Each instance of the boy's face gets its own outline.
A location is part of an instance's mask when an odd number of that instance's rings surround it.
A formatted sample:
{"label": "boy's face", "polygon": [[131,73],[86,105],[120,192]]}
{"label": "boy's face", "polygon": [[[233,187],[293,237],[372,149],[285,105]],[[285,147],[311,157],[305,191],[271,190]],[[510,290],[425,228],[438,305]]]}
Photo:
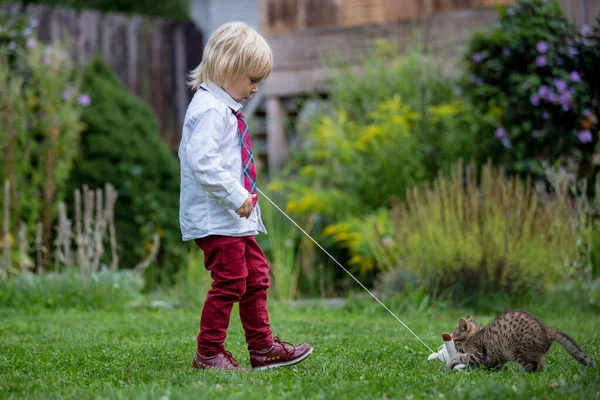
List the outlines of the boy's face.
{"label": "boy's face", "polygon": [[258,90],[259,79],[252,74],[239,76],[228,83],[224,85],[223,89],[235,100],[240,103],[242,100],[251,98]]}

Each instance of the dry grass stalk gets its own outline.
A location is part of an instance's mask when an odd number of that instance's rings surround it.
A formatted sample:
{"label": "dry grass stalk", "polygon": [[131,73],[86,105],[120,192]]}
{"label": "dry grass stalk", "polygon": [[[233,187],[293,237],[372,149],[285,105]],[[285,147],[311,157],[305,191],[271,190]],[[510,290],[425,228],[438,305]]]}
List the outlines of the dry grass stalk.
{"label": "dry grass stalk", "polygon": [[158,233],[153,234],[153,242],[152,249],[148,257],[144,261],[140,263],[135,266],[134,271],[139,274],[142,274],[145,269],[154,261],[155,261],[160,247],[160,237]]}
{"label": "dry grass stalk", "polygon": [[6,279],[11,265],[10,250],[11,252],[10,239],[10,183],[6,179],[4,187],[4,202],[3,225],[3,262],[0,266],[0,279]]}
{"label": "dry grass stalk", "polygon": [[29,244],[27,240],[27,225],[22,222],[21,223],[18,235],[19,239],[19,267],[22,274],[30,274],[30,268],[33,264],[29,257]]}
{"label": "dry grass stalk", "polygon": [[396,256],[386,256],[387,266],[415,273],[436,295],[457,283],[467,290],[494,291],[516,291],[521,283],[543,286],[564,276],[567,265],[577,258],[576,238],[579,230],[572,222],[573,211],[567,193],[562,189],[551,194],[540,188],[536,191],[530,180],[523,182],[517,177],[508,178],[503,168],[497,168],[489,164],[483,167],[479,176],[474,163],[466,167],[459,162],[448,177],[440,175],[431,186],[410,189],[407,194],[406,210],[402,204],[395,204],[392,213],[395,241],[398,245],[393,252]]}
{"label": "dry grass stalk", "polygon": [[84,237],[84,252],[85,256],[84,261],[84,266],[86,275],[90,273],[92,269],[91,262],[94,253],[93,232],[94,199],[95,195],[94,191],[89,189],[87,185],[83,185],[84,213],[84,227],[83,231]]}
{"label": "dry grass stalk", "polygon": [[72,225],[70,220],[68,219],[66,206],[63,202],[59,202],[59,209],[58,222],[56,229],[57,234],[54,242],[55,250],[55,270],[58,271],[60,264],[67,266],[72,266],[71,253],[71,240],[72,236],[71,227]]}
{"label": "dry grass stalk", "polygon": [[37,264],[36,269],[38,274],[42,275],[44,270],[43,265],[43,256],[44,252],[43,239],[43,225],[41,221],[36,224],[36,237],[35,241],[36,253],[36,262]]}
{"label": "dry grass stalk", "polygon": [[83,233],[81,216],[82,212],[81,203],[81,191],[78,189],[74,189],[75,215],[75,225],[76,245],[77,253],[76,251],[77,262],[79,266],[81,277],[85,276],[86,271],[85,264],[85,249]]}
{"label": "dry grass stalk", "polygon": [[111,184],[106,183],[105,188],[106,197],[105,202],[105,218],[108,224],[110,244],[111,244],[111,254],[112,258],[111,265],[111,271],[117,271],[119,262],[119,259],[117,251],[116,233],[114,219],[114,208],[116,201],[118,197],[118,193]]}

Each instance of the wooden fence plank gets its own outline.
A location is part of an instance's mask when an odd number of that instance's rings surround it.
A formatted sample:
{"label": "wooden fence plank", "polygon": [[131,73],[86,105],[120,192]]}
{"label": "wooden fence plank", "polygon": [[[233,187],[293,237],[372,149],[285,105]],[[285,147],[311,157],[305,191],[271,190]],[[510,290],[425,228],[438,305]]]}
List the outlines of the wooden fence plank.
{"label": "wooden fence plank", "polygon": [[[100,53],[126,87],[139,96],[152,106],[160,122],[161,135],[174,151],[177,148],[186,107],[193,94],[186,85],[187,73],[201,61],[203,39],[201,31],[191,22],[178,22],[161,18],[154,18],[118,13],[106,13],[85,10],[78,11],[60,7],[53,8],[37,5],[29,5],[25,11],[29,19],[37,19],[39,23],[37,30],[41,41],[48,42],[70,40],[73,57],[81,68],[95,56]],[[12,15],[18,14],[21,9],[20,5],[2,5],[0,9]]]}

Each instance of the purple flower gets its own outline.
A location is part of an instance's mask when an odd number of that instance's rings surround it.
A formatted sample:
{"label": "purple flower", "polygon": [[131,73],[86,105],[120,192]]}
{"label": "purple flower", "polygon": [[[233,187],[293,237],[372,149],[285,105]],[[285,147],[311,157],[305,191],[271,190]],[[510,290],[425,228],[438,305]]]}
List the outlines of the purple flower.
{"label": "purple flower", "polygon": [[587,117],[591,114],[591,110],[590,109],[586,109],[583,111],[583,115]]}
{"label": "purple flower", "polygon": [[30,25],[33,29],[34,28],[39,26],[39,20],[37,19],[32,19],[34,20],[31,20]]}
{"label": "purple flower", "polygon": [[577,48],[571,46],[570,48],[569,46],[569,54],[572,58],[573,57],[579,54],[579,52]]}
{"label": "purple flower", "polygon": [[26,45],[28,48],[32,48],[36,47],[37,43],[36,39],[34,38],[29,38],[26,43]]}
{"label": "purple flower", "polygon": [[531,94],[530,100],[531,104],[535,106],[539,106],[540,102],[540,99],[538,95],[534,94],[532,96]]}
{"label": "purple flower", "polygon": [[475,53],[472,57],[472,58],[475,63],[479,63],[482,62],[485,57],[483,53]]}
{"label": "purple flower", "polygon": [[541,85],[539,89],[538,90],[538,96],[543,99],[546,99],[551,92],[550,88],[546,85]]}
{"label": "purple flower", "polygon": [[469,77],[469,81],[473,83],[477,82],[477,76],[476,76],[473,74],[472,73]]}
{"label": "purple flower", "polygon": [[506,136],[506,133],[504,129],[502,128],[498,128],[495,132],[495,137],[498,138],[502,138]]}
{"label": "purple flower", "polygon": [[509,16],[513,16],[515,13],[515,9],[513,8],[508,9],[508,12],[507,12]]}
{"label": "purple flower", "polygon": [[550,92],[547,97],[547,100],[552,103],[557,103],[559,101],[559,97],[555,94],[556,93]]}
{"label": "purple flower", "polygon": [[80,95],[78,100],[80,105],[84,106],[86,107],[90,105],[91,101],[91,100],[90,96],[86,94],[81,94],[83,95]]}
{"label": "purple flower", "polygon": [[559,93],[564,93],[568,88],[567,83],[563,80],[556,80],[555,79],[554,84],[557,89]]}
{"label": "purple flower", "polygon": [[385,246],[391,246],[393,243],[393,239],[390,235],[383,237],[382,241]]}
{"label": "purple flower", "polygon": [[511,50],[508,48],[503,48],[503,51],[504,55],[509,56],[511,54]]}
{"label": "purple flower", "polygon": [[592,141],[593,139],[592,133],[588,130],[583,130],[585,131],[580,131],[578,135],[578,139],[579,139],[581,143],[588,143]]}
{"label": "purple flower", "polygon": [[581,34],[586,37],[591,35],[592,33],[592,29],[588,26],[590,25],[583,25],[581,29]]}
{"label": "purple flower", "polygon": [[546,42],[545,41],[541,41],[537,43],[536,48],[539,53],[544,54],[548,51],[548,46]]}
{"label": "purple flower", "polygon": [[510,148],[511,146],[511,142],[508,138],[504,137],[501,140],[502,143],[505,148]]}
{"label": "purple flower", "polygon": [[538,130],[534,130],[531,132],[531,136],[536,138],[540,136],[540,132]]}
{"label": "purple flower", "polygon": [[581,77],[579,73],[576,71],[572,71],[570,75],[570,78],[572,82],[579,82],[581,81]]}
{"label": "purple flower", "polygon": [[548,120],[550,118],[550,114],[546,111],[542,114],[542,116],[544,120]]}
{"label": "purple flower", "polygon": [[62,94],[62,98],[65,102],[69,102],[71,98],[71,92],[68,90],[63,90]]}
{"label": "purple flower", "polygon": [[25,28],[22,33],[23,33],[24,36],[30,36],[33,31],[32,29],[28,27],[29,28]]}
{"label": "purple flower", "polygon": [[566,105],[570,105],[571,101],[571,97],[569,93],[563,93],[565,94],[561,94],[559,100],[561,105],[564,106]]}
{"label": "purple flower", "polygon": [[543,67],[547,65],[547,60],[545,56],[538,56],[536,59],[536,65],[539,67]]}

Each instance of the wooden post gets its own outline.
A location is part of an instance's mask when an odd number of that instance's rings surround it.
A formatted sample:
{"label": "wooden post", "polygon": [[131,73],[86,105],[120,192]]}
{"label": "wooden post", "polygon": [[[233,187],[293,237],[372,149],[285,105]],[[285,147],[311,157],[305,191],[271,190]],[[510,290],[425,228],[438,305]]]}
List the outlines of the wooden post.
{"label": "wooden post", "polygon": [[273,175],[283,164],[287,156],[288,148],[285,125],[285,111],[281,99],[274,97],[269,97],[266,101],[267,127],[267,147],[268,167],[269,175]]}

